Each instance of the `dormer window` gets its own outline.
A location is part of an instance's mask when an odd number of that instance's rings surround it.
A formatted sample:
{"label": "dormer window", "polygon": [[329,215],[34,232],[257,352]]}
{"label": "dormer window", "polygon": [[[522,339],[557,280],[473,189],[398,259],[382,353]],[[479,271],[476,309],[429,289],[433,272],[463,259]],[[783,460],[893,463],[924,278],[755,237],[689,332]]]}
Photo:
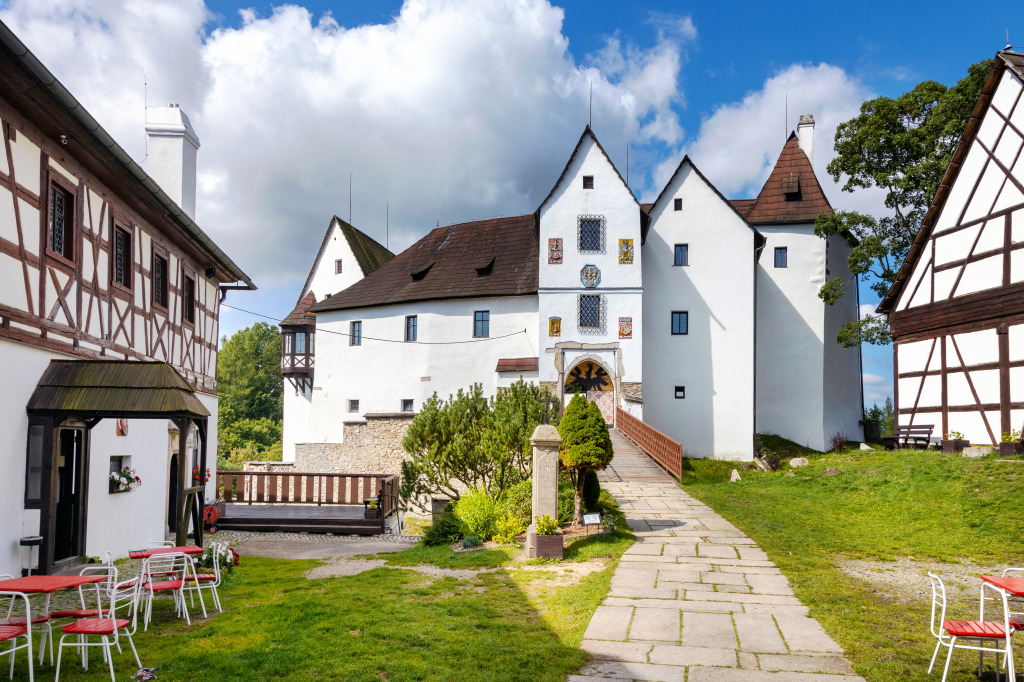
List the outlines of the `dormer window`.
{"label": "dormer window", "polygon": [[336,259],[335,264],[335,270],[336,274],[342,274],[343,270],[342,263],[342,259]]}
{"label": "dormer window", "polygon": [[583,189],[594,189],[594,177],[591,175],[585,175],[582,180],[583,184]]}
{"label": "dormer window", "polygon": [[491,274],[493,270],[493,268],[496,258],[491,258],[488,262],[481,264],[477,265],[475,269],[478,276],[487,276]]}
{"label": "dormer window", "polygon": [[426,277],[433,265],[433,263],[424,268],[415,272],[411,273],[412,281],[422,281]]}
{"label": "dormer window", "polygon": [[783,180],[782,187],[783,193],[786,201],[796,201],[801,199],[800,178],[800,173],[795,171],[789,173]]}
{"label": "dormer window", "polygon": [[674,205],[674,211],[681,211],[682,209],[682,199],[680,198],[676,198],[675,197],[673,207]]}

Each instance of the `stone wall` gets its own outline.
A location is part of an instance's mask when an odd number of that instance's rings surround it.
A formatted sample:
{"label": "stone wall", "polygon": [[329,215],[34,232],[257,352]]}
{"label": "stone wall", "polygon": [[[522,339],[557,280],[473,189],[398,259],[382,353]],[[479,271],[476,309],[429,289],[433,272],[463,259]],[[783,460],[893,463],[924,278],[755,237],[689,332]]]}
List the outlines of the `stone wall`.
{"label": "stone wall", "polygon": [[373,473],[400,474],[400,462],[407,458],[401,444],[413,416],[411,412],[391,414],[365,414],[365,421],[343,422],[343,443],[297,443],[295,447],[294,471],[344,473]]}

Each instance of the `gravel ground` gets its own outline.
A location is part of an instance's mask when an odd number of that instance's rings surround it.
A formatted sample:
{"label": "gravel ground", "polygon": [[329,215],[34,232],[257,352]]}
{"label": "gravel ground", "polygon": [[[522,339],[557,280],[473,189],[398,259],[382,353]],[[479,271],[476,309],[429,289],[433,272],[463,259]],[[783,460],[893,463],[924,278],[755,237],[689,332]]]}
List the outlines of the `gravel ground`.
{"label": "gravel ground", "polygon": [[207,540],[226,543],[238,550],[244,560],[244,556],[290,559],[317,559],[326,560],[350,557],[355,555],[399,551],[409,548],[419,540],[418,536],[391,535],[365,536],[274,532],[269,533],[230,531],[222,531],[213,536],[207,535]]}
{"label": "gravel ground", "polygon": [[947,590],[947,603],[952,614],[976,614],[981,582],[979,575],[1000,575],[1007,565],[982,565],[964,561],[956,563],[938,563],[919,561],[909,558],[902,558],[893,562],[877,561],[847,560],[839,562],[841,570],[848,575],[868,582],[885,597],[894,601],[917,603],[931,603],[931,583],[927,575],[929,571],[941,577]]}

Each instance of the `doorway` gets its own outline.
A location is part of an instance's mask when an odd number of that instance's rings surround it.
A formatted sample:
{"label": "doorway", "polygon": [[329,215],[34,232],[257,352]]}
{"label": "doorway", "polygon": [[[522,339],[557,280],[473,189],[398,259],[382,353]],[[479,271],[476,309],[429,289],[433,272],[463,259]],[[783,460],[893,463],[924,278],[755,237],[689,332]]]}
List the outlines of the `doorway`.
{"label": "doorway", "polygon": [[167,511],[167,533],[173,533],[177,530],[178,509],[177,511],[178,493],[180,482],[178,459],[178,453],[174,452],[171,456],[170,460]]}
{"label": "doorway", "polygon": [[57,562],[84,555],[85,514],[84,512],[87,480],[85,473],[87,466],[85,430],[80,428],[61,428],[58,432],[57,473],[53,561]]}

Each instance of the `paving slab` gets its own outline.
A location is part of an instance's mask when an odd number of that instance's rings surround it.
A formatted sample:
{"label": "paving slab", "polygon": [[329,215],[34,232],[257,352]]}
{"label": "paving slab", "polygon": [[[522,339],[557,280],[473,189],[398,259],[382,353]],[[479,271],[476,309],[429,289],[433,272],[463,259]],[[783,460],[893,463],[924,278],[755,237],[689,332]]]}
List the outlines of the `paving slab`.
{"label": "paving slab", "polygon": [[619,502],[638,541],[623,555],[612,578],[610,592],[595,612],[581,645],[594,659],[567,680],[574,682],[594,680],[676,680],[690,682],[836,682],[859,680],[839,647],[814,619],[808,618],[808,609],[795,596],[786,577],[754,542],[725,519],[684,492],[670,476],[618,431],[611,431],[615,455],[610,468],[598,474],[602,484]]}

